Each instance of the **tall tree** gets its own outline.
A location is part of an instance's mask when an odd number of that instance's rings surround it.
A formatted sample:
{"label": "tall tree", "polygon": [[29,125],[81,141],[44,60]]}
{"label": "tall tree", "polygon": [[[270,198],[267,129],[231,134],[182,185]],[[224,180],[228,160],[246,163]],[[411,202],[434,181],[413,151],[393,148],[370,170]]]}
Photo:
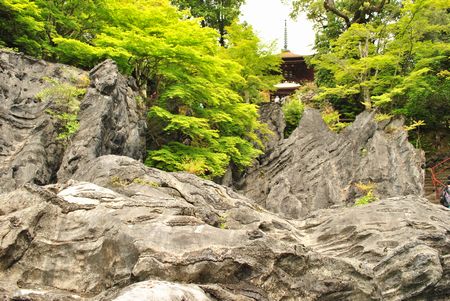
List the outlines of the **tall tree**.
{"label": "tall tree", "polygon": [[171,171],[184,170],[210,178],[222,175],[231,161],[239,167],[248,166],[261,152],[256,146],[261,145],[258,134],[264,127],[258,120],[257,106],[253,104],[245,103],[236,89],[244,79],[241,74],[242,66],[222,53],[223,48],[218,45],[217,40],[218,34],[214,29],[201,27],[196,19],[184,19],[182,14],[164,0],[135,0],[131,2],[127,0],[115,0],[108,3],[109,19],[103,31],[92,40],[92,45],[70,38],[61,38],[55,39],[62,56],[69,60],[86,59],[105,56],[113,58],[125,72],[136,75],[140,83],[146,87],[150,109],[148,114],[152,132],[151,147],[146,163],[152,166]]}
{"label": "tall tree", "polygon": [[[375,106],[387,112],[401,113],[412,118],[424,118],[426,122],[436,126],[448,126],[449,94],[448,58],[450,54],[450,46],[448,42],[450,18],[447,12],[449,5],[446,0],[417,0],[413,1],[404,1],[398,19],[386,24],[382,22],[373,21],[366,24],[354,23],[336,39],[331,41],[329,51],[317,54],[313,61],[317,69],[326,71],[332,75],[332,83],[328,85],[322,85],[319,97],[324,99],[337,98],[343,101],[350,99],[358,99],[368,108]],[[433,113],[439,116],[448,116],[436,124],[436,118],[431,118],[430,114],[425,114],[426,108],[423,104],[429,103],[431,98],[434,102],[433,106],[438,108],[442,111]]]}
{"label": "tall tree", "polygon": [[374,20],[382,17],[385,13],[390,11],[392,5],[396,6],[400,2],[397,0],[284,0],[292,3],[292,15],[296,16],[301,12],[306,12],[309,19],[313,20],[317,25],[321,25],[322,28],[327,27],[331,20],[340,23],[343,29],[347,29],[353,24],[366,24]]}
{"label": "tall tree", "polygon": [[192,16],[203,18],[202,22],[202,26],[206,26],[214,28],[219,32],[220,37],[219,41],[222,46],[225,46],[225,41],[226,27],[231,25],[234,20],[239,17],[241,5],[246,1],[244,0],[172,0],[172,3],[182,9],[190,9]]}

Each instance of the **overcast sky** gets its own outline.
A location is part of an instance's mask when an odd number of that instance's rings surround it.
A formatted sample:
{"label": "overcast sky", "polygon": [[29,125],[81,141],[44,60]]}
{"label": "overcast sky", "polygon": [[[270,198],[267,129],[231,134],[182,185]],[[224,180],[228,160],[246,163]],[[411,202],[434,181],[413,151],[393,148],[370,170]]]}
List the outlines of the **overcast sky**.
{"label": "overcast sky", "polygon": [[249,23],[254,29],[262,40],[268,43],[272,41],[277,41],[277,50],[281,50],[284,46],[284,20],[287,19],[288,29],[288,49],[297,54],[313,54],[312,48],[314,43],[314,34],[311,23],[307,20],[305,16],[299,16],[297,21],[294,21],[289,18],[290,9],[288,5],[281,4],[281,0],[246,0],[246,4],[241,7],[242,15],[241,20]]}

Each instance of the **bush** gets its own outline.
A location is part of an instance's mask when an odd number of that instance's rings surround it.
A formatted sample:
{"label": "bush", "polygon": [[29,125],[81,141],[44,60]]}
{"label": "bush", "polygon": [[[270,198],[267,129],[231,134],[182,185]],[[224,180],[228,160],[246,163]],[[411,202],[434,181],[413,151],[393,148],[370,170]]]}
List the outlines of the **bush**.
{"label": "bush", "polygon": [[336,110],[331,107],[332,106],[327,106],[322,110],[321,114],[324,121],[330,129],[331,130],[335,132],[339,132],[350,124],[351,123],[340,122],[340,113]]}
{"label": "bush", "polygon": [[56,118],[58,122],[57,129],[58,127],[58,133],[57,140],[67,140],[78,130],[79,124],[77,117],[80,106],[80,98],[85,95],[86,89],[78,88],[67,83],[60,83],[56,80],[52,79],[47,79],[51,84],[51,86],[43,90],[36,95],[37,99],[43,102],[48,102],[50,108],[46,110],[46,113]]}
{"label": "bush", "polygon": [[304,111],[305,107],[301,100],[300,99],[296,97],[291,97],[293,98],[288,98],[288,99],[283,105],[282,109],[284,114],[284,118],[286,123],[285,131],[284,133],[285,137],[288,137],[297,127]]}
{"label": "bush", "polygon": [[375,185],[374,183],[366,183],[366,184],[359,182],[361,183],[356,183],[355,185],[357,189],[358,190],[365,195],[361,197],[356,200],[354,206],[359,206],[366,205],[373,202],[378,200],[374,193]]}

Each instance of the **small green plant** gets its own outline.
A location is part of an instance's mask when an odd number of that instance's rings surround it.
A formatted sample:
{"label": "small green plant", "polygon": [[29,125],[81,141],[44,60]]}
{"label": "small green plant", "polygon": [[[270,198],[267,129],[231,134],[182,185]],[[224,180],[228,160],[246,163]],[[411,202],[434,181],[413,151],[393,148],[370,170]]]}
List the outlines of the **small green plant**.
{"label": "small green plant", "polygon": [[393,115],[389,114],[379,113],[377,114],[376,114],[374,118],[376,122],[381,122],[389,119],[393,117]]}
{"label": "small green plant", "polygon": [[403,128],[405,131],[409,131],[414,130],[421,126],[425,125],[425,122],[423,120],[419,120],[417,121],[413,120],[413,122],[409,125],[403,127]]}
{"label": "small green plant", "polygon": [[322,111],[321,114],[323,120],[331,130],[335,132],[339,132],[345,128],[346,127],[350,125],[350,123],[340,122],[340,113],[332,107],[330,106],[325,106]]}
{"label": "small green plant", "polygon": [[366,194],[356,200],[354,206],[359,206],[366,205],[373,202],[378,200],[378,199],[374,194],[375,184],[371,182],[367,183],[364,183],[360,182],[355,184],[355,186],[361,193]]}
{"label": "small green plant", "polygon": [[131,183],[128,180],[124,179],[123,179],[117,176],[114,176],[110,178],[110,182],[112,186],[121,187],[125,187],[129,185]]}
{"label": "small green plant", "polygon": [[368,151],[367,149],[363,147],[363,148],[360,149],[360,156],[363,157],[367,156],[368,152]]}
{"label": "small green plant", "polygon": [[226,217],[225,215],[221,215],[220,217],[219,215],[219,223],[218,225],[220,229],[228,229],[226,222]]}
{"label": "small green plant", "polygon": [[43,90],[36,95],[36,98],[41,101],[49,103],[50,108],[45,111],[58,120],[58,133],[57,140],[68,140],[79,128],[79,124],[77,117],[79,110],[81,97],[85,95],[86,89],[82,88],[78,88],[68,83],[61,83],[57,80],[52,78],[42,78],[50,84],[50,87]]}
{"label": "small green plant", "polygon": [[49,115],[53,116],[58,119],[61,123],[61,130],[60,130],[56,139],[59,140],[65,140],[69,139],[72,135],[78,131],[79,127],[79,123],[77,119],[77,114],[75,114],[63,113],[59,114],[51,110],[46,111]]}
{"label": "small green plant", "polygon": [[133,179],[134,180],[125,179],[117,176],[113,176],[112,178],[111,176],[110,182],[113,186],[120,187],[126,187],[132,184],[136,184],[145,186],[154,187],[160,187],[159,183],[153,181],[149,181],[138,177]]}
{"label": "small green plant", "polygon": [[81,75],[75,79],[75,82],[74,82],[77,88],[85,89],[86,88],[90,85],[90,79],[88,75],[87,74],[83,74]]}
{"label": "small green plant", "polygon": [[131,182],[133,183],[146,186],[153,187],[160,187],[160,184],[156,182],[145,180],[141,178],[136,178]]}
{"label": "small green plant", "polygon": [[282,108],[284,115],[284,117],[286,124],[284,135],[286,137],[288,137],[297,127],[304,111],[305,107],[301,100],[300,99],[296,97],[291,97],[293,98],[288,98],[288,100],[284,103]]}
{"label": "small green plant", "polygon": [[134,97],[136,104],[137,108],[140,110],[145,111],[146,107],[145,101],[143,97],[140,95],[138,95]]}

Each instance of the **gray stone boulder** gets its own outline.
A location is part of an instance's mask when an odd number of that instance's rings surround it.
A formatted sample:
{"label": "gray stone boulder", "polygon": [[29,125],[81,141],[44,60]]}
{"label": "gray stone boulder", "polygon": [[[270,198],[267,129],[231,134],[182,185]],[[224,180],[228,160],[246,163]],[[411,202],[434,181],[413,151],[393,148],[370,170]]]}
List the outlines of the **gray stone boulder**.
{"label": "gray stone boulder", "polygon": [[284,140],[271,152],[262,157],[256,165],[248,170],[241,182],[237,185],[241,192],[265,208],[290,218],[300,218],[317,209],[353,204],[354,200],[361,195],[356,187],[358,183],[373,184],[375,195],[381,198],[413,194],[423,195],[424,172],[422,168],[424,161],[423,152],[416,149],[409,143],[401,120],[378,122],[374,121],[374,113],[366,112],[359,115],[353,124],[338,134],[330,131],[323,121],[318,111],[310,109],[305,111],[298,127],[289,138]]}
{"label": "gray stone boulder", "polygon": [[57,78],[60,83],[69,83],[76,82],[78,78],[88,75],[84,71],[59,64],[54,64],[28,57],[17,53],[0,50],[0,192],[11,191],[25,183],[31,182],[39,184],[47,184],[56,179],[56,174],[64,152],[64,143],[56,139],[57,135],[57,126],[55,120],[46,111],[52,103],[42,102],[35,97],[51,85],[50,81]]}
{"label": "gray stone boulder", "polygon": [[262,208],[230,189],[185,173],[169,173],[149,168],[130,158],[109,155],[95,159],[83,169],[78,169],[69,182],[41,187],[30,185],[0,196],[0,297],[18,300],[132,300],[174,300],[444,300],[450,293],[450,228],[447,209],[415,196],[390,198],[361,207],[320,210],[302,220],[286,220]]}
{"label": "gray stone boulder", "polygon": [[144,158],[146,148],[145,141],[146,129],[145,110],[139,107],[140,98],[138,92],[130,86],[127,78],[120,74],[116,64],[111,60],[106,60],[90,71],[90,78],[91,84],[81,105],[81,109],[79,113],[80,127],[72,139],[64,155],[58,174],[58,180],[63,181],[70,179],[74,172],[85,167],[94,159],[100,156],[111,154],[128,156],[139,160]]}

